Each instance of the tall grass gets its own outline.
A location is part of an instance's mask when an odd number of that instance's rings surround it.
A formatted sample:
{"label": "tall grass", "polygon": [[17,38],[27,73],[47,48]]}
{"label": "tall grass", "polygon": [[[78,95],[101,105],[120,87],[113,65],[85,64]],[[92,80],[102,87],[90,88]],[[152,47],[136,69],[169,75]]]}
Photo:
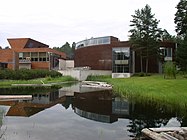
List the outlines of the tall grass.
{"label": "tall grass", "polygon": [[176,73],[177,71],[176,70],[176,66],[172,61],[168,61],[164,63],[164,78],[176,78]]}
{"label": "tall grass", "polygon": [[154,76],[144,77],[135,77],[120,79],[113,79],[109,77],[103,78],[104,77],[99,77],[91,78],[89,79],[100,80],[105,81],[113,85],[113,89],[115,93],[124,97],[138,101],[143,101],[141,100],[147,101],[156,102],[160,104],[166,104],[169,106],[174,106],[178,107],[185,108],[187,107],[187,79],[183,78],[180,76],[177,77],[177,79],[164,79],[162,75],[152,75]]}

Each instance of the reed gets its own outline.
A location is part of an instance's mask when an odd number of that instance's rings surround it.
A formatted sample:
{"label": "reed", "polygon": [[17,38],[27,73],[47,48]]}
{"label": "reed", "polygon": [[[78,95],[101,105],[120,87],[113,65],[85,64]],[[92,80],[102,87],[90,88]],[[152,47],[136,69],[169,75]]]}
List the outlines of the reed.
{"label": "reed", "polygon": [[166,104],[169,106],[174,106],[182,108],[186,108],[187,104],[187,79],[186,79],[179,75],[176,79],[165,79],[164,80],[163,75],[152,75],[154,76],[142,77],[133,77],[129,78],[113,79],[109,77],[104,77],[106,78],[100,77],[96,77],[98,78],[94,80],[100,80],[105,81],[113,85],[113,87],[114,93],[130,99],[142,101],[142,100],[156,102],[160,104]]}

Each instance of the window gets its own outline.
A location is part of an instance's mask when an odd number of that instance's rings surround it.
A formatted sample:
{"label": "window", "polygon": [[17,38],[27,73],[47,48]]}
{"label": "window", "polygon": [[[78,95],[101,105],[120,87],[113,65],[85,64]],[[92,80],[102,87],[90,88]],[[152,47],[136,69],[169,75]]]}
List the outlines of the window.
{"label": "window", "polygon": [[160,47],[160,55],[164,55],[164,57],[172,57],[172,48],[167,47],[169,48],[164,47]]}
{"label": "window", "polygon": [[113,48],[112,53],[113,60],[112,65],[112,69],[113,73],[128,73],[130,70],[130,48],[124,47],[126,48]]}
{"label": "window", "polygon": [[95,38],[87,39],[83,41],[79,42],[76,44],[76,48],[81,48],[85,46],[99,45],[104,44],[110,44],[110,37],[101,37],[99,38]]}
{"label": "window", "polygon": [[38,52],[31,52],[31,61],[38,61]]}
{"label": "window", "polygon": [[104,39],[103,37],[103,42],[101,43],[105,44],[109,44],[110,42],[110,38],[109,37],[105,37]]}
{"label": "window", "polygon": [[165,56],[168,57],[172,57],[172,48],[166,48],[165,51]]}
{"label": "window", "polygon": [[28,47],[31,48],[33,47],[33,43],[29,43]]}
{"label": "window", "polygon": [[46,61],[47,59],[47,57],[46,52],[39,52],[39,61]]}
{"label": "window", "polygon": [[19,58],[20,60],[23,59],[23,53],[19,53]]}

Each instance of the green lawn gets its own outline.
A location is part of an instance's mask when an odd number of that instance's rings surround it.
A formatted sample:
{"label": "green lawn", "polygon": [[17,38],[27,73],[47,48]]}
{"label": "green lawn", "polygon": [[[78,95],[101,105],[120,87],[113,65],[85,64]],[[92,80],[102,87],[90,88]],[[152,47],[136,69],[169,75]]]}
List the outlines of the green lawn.
{"label": "green lawn", "polygon": [[145,100],[150,101],[154,101],[158,102],[162,104],[163,103],[169,105],[173,105],[182,107],[186,107],[187,105],[187,79],[180,77],[182,76],[177,76],[177,79],[164,79],[162,75],[152,75],[154,76],[142,77],[133,77],[129,78],[113,79],[109,77],[93,77],[90,79],[106,81],[112,84],[114,89],[115,93],[119,94],[128,98],[132,98],[140,101]]}
{"label": "green lawn", "polygon": [[76,80],[69,76],[60,76],[62,77],[50,78],[52,77],[41,78],[30,80],[0,80],[0,88],[9,87],[11,87],[12,84],[44,84],[42,83],[46,84],[53,83],[58,83],[71,81],[75,81]]}

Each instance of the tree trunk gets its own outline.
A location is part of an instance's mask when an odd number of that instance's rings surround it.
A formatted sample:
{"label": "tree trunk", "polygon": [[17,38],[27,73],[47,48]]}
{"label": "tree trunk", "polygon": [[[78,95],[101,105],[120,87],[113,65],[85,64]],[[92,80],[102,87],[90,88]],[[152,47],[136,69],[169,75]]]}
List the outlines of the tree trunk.
{"label": "tree trunk", "polygon": [[143,73],[143,62],[142,51],[140,54],[140,61],[141,73]]}
{"label": "tree trunk", "polygon": [[146,58],[146,76],[148,73],[148,66],[149,60],[150,59]]}

